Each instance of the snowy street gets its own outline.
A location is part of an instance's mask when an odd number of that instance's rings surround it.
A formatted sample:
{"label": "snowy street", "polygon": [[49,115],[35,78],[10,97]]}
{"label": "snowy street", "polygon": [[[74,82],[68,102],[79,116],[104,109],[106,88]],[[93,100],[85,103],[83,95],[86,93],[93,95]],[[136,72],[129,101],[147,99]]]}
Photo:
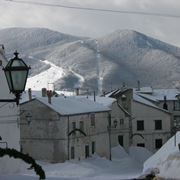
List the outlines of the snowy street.
{"label": "snowy street", "polygon": [[[87,159],[79,161],[77,160],[66,161],[65,163],[57,163],[52,164],[45,162],[38,162],[42,167],[45,171],[47,180],[128,180],[135,179],[139,177],[153,169],[157,168],[161,172],[157,175],[163,179],[170,179],[179,180],[179,169],[180,165],[179,160],[180,155],[179,154],[178,144],[180,141],[180,133],[177,133],[176,137],[177,139],[177,145],[178,146],[174,147],[174,136],[158,151],[153,156],[147,149],[140,147],[130,147],[128,154],[122,147],[118,146],[112,149],[112,161],[100,157],[96,155]],[[38,180],[39,178],[33,170],[28,170],[29,167],[25,163],[21,161],[18,171],[15,172],[11,169],[6,169],[10,172],[1,173],[0,180]],[[11,159],[12,163],[17,162],[18,160]],[[2,166],[2,163],[1,166],[6,167],[5,162]],[[0,167],[1,171],[4,168]]]}
{"label": "snowy street", "polygon": [[[110,161],[104,158],[101,158],[97,156],[94,156],[88,159],[80,161],[76,160],[71,161],[67,161],[64,163],[51,164],[42,162],[38,162],[40,163],[46,174],[47,180],[102,180],[117,180],[132,179],[138,177],[141,173],[143,168],[143,164],[139,162],[145,158],[147,158],[149,152],[143,150],[139,151],[142,155],[140,161],[138,161],[131,157],[137,153],[136,149],[132,149],[129,155],[120,147],[117,147],[111,150],[114,158]],[[0,179],[5,180],[25,180],[23,179],[31,180],[35,180],[39,178],[32,170],[27,170],[28,166],[22,162],[19,172],[15,174],[11,175],[0,175]]]}

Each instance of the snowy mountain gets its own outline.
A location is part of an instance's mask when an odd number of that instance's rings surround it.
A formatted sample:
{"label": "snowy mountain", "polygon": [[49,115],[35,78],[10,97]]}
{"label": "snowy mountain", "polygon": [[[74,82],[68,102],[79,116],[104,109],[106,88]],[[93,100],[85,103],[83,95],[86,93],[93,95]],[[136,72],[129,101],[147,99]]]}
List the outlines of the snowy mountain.
{"label": "snowy mountain", "polygon": [[12,57],[12,53],[16,49],[21,53],[21,57],[32,67],[30,76],[29,85],[38,89],[41,84],[35,85],[39,82],[43,81],[42,86],[47,87],[47,83],[54,83],[56,89],[82,87],[97,90],[97,88],[109,90],[111,88],[120,87],[124,81],[128,86],[136,86],[138,80],[140,80],[142,86],[151,85],[155,87],[169,87],[176,86],[179,80],[180,64],[180,49],[176,47],[131,30],[120,30],[106,36],[94,39],[83,37],[77,37],[42,28],[11,28],[0,30],[0,37],[1,43],[5,45],[6,50],[8,57]]}

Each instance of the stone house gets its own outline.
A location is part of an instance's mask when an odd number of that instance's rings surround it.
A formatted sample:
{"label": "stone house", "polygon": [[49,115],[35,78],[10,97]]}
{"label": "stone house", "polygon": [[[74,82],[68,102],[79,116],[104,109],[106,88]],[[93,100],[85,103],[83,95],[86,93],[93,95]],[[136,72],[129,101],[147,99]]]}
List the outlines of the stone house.
{"label": "stone house", "polygon": [[[97,102],[111,109],[109,120],[109,125],[108,129],[110,136],[110,144],[111,148],[116,146],[120,145],[126,149],[124,150],[128,150],[130,141],[130,137],[129,135],[130,133],[129,128],[129,124],[130,114],[123,108],[121,104],[119,104],[117,100],[114,98],[106,97],[102,96],[100,97],[96,97],[96,102]],[[93,100],[95,99],[91,96],[87,97],[91,100]]]}
{"label": "stone house", "polygon": [[[70,159],[83,159],[88,157],[95,153],[103,157],[110,158],[110,138],[108,130],[110,109],[97,102],[92,101],[86,98],[67,97],[63,96],[57,97],[50,97],[41,97],[29,100],[21,103],[20,108],[23,113],[23,111],[27,112],[21,114],[20,123],[21,135],[21,148],[22,152],[30,154],[33,157],[38,160],[47,160],[51,162],[63,162]],[[27,126],[26,113],[27,113],[31,114],[31,120]]]}
{"label": "stone house", "polygon": [[119,104],[130,114],[129,123],[130,145],[141,146],[145,147],[152,152],[156,151],[170,138],[171,134],[171,113],[163,108],[159,107],[151,102],[140,96],[135,92],[131,89],[120,89],[122,90],[117,90],[108,94],[107,95],[111,97],[116,98]]}
{"label": "stone house", "polygon": [[146,87],[142,88],[138,88],[140,89],[135,91],[139,94],[138,95],[157,105],[158,107],[166,109],[171,113],[171,124],[172,130],[171,128],[171,133],[174,134],[175,132],[180,130],[180,90],[176,88],[168,89],[154,89],[151,87]]}

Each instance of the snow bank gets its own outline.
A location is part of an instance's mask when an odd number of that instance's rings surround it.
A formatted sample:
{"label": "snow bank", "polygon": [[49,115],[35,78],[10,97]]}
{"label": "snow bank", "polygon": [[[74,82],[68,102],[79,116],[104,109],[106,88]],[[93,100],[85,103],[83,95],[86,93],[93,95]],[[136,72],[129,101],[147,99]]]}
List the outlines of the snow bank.
{"label": "snow bank", "polygon": [[151,156],[152,156],[153,153],[148,150],[147,149],[142,147],[133,146],[129,148],[129,156],[141,163],[143,163]]}
{"label": "snow bank", "polygon": [[118,159],[127,158],[128,156],[127,152],[125,151],[123,147],[119,145],[120,146],[113,147],[111,150],[112,155],[112,159],[116,159],[114,160]]}
{"label": "snow bank", "polygon": [[150,169],[158,168],[160,171],[159,177],[172,178],[180,179],[179,171],[180,173],[180,154],[179,150],[178,145],[180,142],[180,133],[179,131],[176,135],[176,147],[175,144],[175,136],[174,136],[165,143],[154,155],[147,160],[144,164],[143,172],[146,173],[144,172],[150,171]]}

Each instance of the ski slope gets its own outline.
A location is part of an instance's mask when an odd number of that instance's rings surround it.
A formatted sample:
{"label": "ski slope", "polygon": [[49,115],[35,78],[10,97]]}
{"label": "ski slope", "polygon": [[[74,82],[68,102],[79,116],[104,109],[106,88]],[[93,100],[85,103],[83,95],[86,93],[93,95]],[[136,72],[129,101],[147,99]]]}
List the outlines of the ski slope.
{"label": "ski slope", "polygon": [[41,90],[42,88],[53,89],[53,84],[58,80],[64,77],[67,73],[69,71],[75,75],[79,80],[79,86],[81,86],[84,81],[84,77],[83,77],[77,73],[70,69],[71,70],[66,70],[52,63],[47,60],[43,61],[43,63],[50,65],[50,68],[48,70],[44,71],[39,74],[34,76],[27,79],[26,89],[30,88],[34,90]]}

